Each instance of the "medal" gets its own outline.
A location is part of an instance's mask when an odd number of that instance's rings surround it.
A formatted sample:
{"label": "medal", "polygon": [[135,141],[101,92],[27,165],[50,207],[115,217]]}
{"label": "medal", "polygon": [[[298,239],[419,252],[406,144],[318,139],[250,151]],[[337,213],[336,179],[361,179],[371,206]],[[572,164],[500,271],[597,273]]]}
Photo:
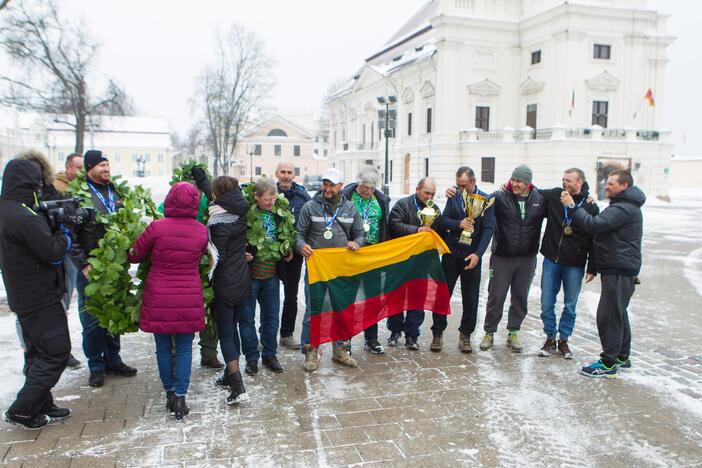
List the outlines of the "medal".
{"label": "medal", "polygon": [[[564,231],[563,231],[566,236],[569,236],[573,234],[573,229],[571,226],[572,219],[571,212],[568,207],[564,207],[564,218],[565,222]],[[585,201],[585,197],[582,197],[581,201],[575,206],[578,207],[582,206],[583,202]]]}
{"label": "medal", "polygon": [[327,229],[324,233],[323,235],[324,239],[329,240],[330,240],[333,238],[333,234],[331,230],[332,229]]}
{"label": "medal", "polygon": [[570,235],[573,233],[573,230],[571,226],[569,225],[568,225],[564,227],[564,234],[569,236]]}
{"label": "medal", "polygon": [[369,232],[370,230],[370,226],[368,222],[364,222],[363,225],[363,229],[365,232]]}

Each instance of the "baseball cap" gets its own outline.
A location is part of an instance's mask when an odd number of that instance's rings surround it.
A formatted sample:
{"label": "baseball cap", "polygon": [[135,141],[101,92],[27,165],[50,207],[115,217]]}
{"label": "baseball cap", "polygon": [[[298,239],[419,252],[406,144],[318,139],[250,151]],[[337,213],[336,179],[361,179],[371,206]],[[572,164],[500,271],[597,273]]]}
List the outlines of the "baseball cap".
{"label": "baseball cap", "polygon": [[322,180],[328,180],[334,184],[338,184],[343,182],[343,178],[342,174],[338,169],[334,168],[327,168],[323,173],[321,177]]}

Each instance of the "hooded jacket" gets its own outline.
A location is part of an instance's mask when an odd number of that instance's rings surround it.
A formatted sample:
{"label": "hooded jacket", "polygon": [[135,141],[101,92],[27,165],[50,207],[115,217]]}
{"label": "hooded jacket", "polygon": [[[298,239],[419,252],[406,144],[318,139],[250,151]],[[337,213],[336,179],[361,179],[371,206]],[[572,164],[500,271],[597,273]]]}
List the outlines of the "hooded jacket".
{"label": "hooded jacket", "polygon": [[282,193],[288,201],[290,209],[295,218],[295,225],[297,225],[299,214],[304,204],[311,200],[311,198],[307,191],[300,185],[294,182],[293,181],[291,189],[285,191],[281,190],[278,183],[278,193]]}
{"label": "hooded jacket", "polygon": [[204,311],[204,302],[199,271],[200,261],[207,248],[207,229],[196,220],[200,198],[196,188],[188,183],[176,183],[170,190],[165,199],[165,218],[153,221],[135,242],[128,255],[130,263],[140,263],[150,257],[151,265],[145,284],[143,293],[139,326],[142,331],[154,333],[191,333],[203,330],[205,326]]}
{"label": "hooded jacket", "polygon": [[631,186],[610,200],[610,205],[595,217],[582,208],[576,208],[573,212],[573,223],[585,232],[594,237],[593,246],[596,272],[600,274],[606,274],[628,276],[635,276],[639,274],[642,261],[641,247],[642,245],[643,221],[641,209],[646,200],[645,194],[637,186]]}
{"label": "hooded jacket", "polygon": [[30,208],[34,203],[34,195],[39,189],[42,183],[40,170],[34,162],[22,160],[12,160],[6,166],[0,198],[0,267],[7,292],[10,309],[19,314],[40,309],[60,302],[65,292],[63,268],[60,263],[65,258],[69,240],[61,231],[51,232],[47,220]]}
{"label": "hooded jacket", "polygon": [[[324,248],[345,247],[349,241],[354,241],[360,246],[365,245],[365,237],[360,216],[354,204],[346,199],[341,193],[337,194],[340,198],[338,203],[333,210],[329,200],[325,199],[320,189],[312,199],[303,206],[298,219],[296,241],[296,250],[298,255],[305,244],[309,244],[313,249]],[[337,207],[339,208],[336,220],[330,227],[332,234],[332,239],[326,239],[322,236],[326,230],[325,215],[330,222]]]}
{"label": "hooded jacket", "polygon": [[[389,239],[389,233],[388,222],[390,198],[379,190],[374,189],[373,194],[379,203],[381,210],[381,218],[379,226],[379,235],[378,242],[382,242]],[[344,188],[341,193],[348,201],[352,200],[352,197],[358,186],[358,183],[352,183]]]}
{"label": "hooded jacket", "polygon": [[29,150],[20,154],[18,159],[31,161],[38,165],[41,171],[42,184],[39,199],[43,201],[48,201],[66,198],[54,185],[55,182],[52,167],[45,155],[37,150]]}
{"label": "hooded jacket", "polygon": [[208,225],[210,240],[217,252],[217,264],[215,265],[211,283],[214,290],[216,302],[222,302],[230,306],[242,304],[250,294],[250,274],[245,255],[246,251],[246,235],[247,225],[246,216],[250,206],[239,188],[223,194],[214,201],[214,206],[224,209],[224,213],[211,214],[208,220]]}
{"label": "hooded jacket", "polygon": [[70,181],[67,176],[63,171],[56,174],[54,178],[53,185],[57,191],[62,193],[66,191],[70,185]]}
{"label": "hooded jacket", "polygon": [[498,191],[494,196],[496,200],[493,205],[496,224],[492,247],[493,254],[506,257],[523,256],[534,256],[538,254],[542,223],[546,213],[544,198],[537,190],[531,189],[525,201],[525,216],[523,221],[521,218],[518,203],[518,197],[508,188],[504,191]]}

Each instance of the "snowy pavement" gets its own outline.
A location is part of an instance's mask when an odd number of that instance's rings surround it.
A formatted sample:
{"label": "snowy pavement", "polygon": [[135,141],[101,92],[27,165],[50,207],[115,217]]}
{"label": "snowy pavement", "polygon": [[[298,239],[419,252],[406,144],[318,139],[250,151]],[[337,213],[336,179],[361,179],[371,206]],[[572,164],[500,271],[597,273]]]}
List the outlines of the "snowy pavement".
{"label": "snowy pavement", "polygon": [[[244,380],[253,401],[236,409],[224,406],[225,392],[212,384],[218,373],[200,368],[196,346],[189,402],[192,412],[182,424],[165,414],[151,336],[139,333],[123,337],[124,361],[139,368],[139,375],[130,379],[109,377],[103,389],[88,388],[86,370],[65,372],[55,392],[58,401],[74,410],[74,418],[33,433],[2,425],[0,429],[0,460],[11,466],[329,466],[333,465],[394,466],[702,466],[702,305],[702,200],[687,196],[670,204],[653,201],[645,208],[644,269],[630,308],[633,336],[632,369],[609,381],[588,379],[577,372],[600,351],[594,318],[600,289],[596,281],[583,287],[578,309],[578,319],[571,345],[576,357],[571,361],[536,356],[543,339],[539,314],[539,268],[530,293],[530,311],[523,330],[524,354],[511,354],[504,345],[504,320],[492,351],[461,355],[456,348],[461,305],[454,300],[443,353],[429,353],[431,316],[424,321],[420,353],[392,347],[384,356],[372,356],[362,350],[359,336],[353,342],[359,369],[345,369],[331,363],[328,345],[320,372],[310,375],[301,371],[302,355],[282,350],[279,356],[286,371],[278,376],[265,371]],[[14,335],[14,316],[0,312],[1,406],[6,407],[20,383],[21,356]],[[76,357],[80,357],[80,325],[75,312],[69,318]],[[478,330],[482,327],[486,298],[487,276],[484,268]],[[475,349],[482,333],[477,330],[472,342]],[[381,340],[388,338],[385,327],[381,325]]]}

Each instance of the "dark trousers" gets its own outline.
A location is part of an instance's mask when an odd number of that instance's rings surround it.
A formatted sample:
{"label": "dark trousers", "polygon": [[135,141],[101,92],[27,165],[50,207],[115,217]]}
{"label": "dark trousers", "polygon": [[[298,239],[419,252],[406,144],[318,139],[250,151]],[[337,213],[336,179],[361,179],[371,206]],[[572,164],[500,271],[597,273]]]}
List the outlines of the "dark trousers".
{"label": "dark trousers", "polygon": [[30,417],[50,409],[53,404],[51,390],[58,381],[67,364],[71,350],[70,338],[65,311],[61,303],[56,304],[31,312],[25,312],[18,314],[27,351],[25,358],[25,381],[9,411],[12,414]]}
{"label": "dark trousers", "polygon": [[220,345],[224,359],[226,363],[239,359],[241,353],[241,349],[239,331],[240,305],[228,305],[216,298],[213,302],[213,309],[219,333],[219,337]]}
{"label": "dark trousers", "polygon": [[120,340],[119,336],[113,336],[108,333],[107,330],[101,327],[97,318],[86,310],[85,304],[86,298],[84,292],[88,282],[84,275],[79,271],[77,275],[76,288],[78,295],[79,316],[83,331],[83,347],[84,353],[88,361],[88,367],[91,372],[103,372],[108,368],[118,365],[122,362],[120,355]]}
{"label": "dark trousers", "polygon": [[[452,296],[457,281],[460,276],[461,283],[462,308],[462,316],[460,325],[458,331],[465,335],[468,336],[474,332],[476,324],[479,299],[482,262],[480,260],[474,269],[470,270],[465,269],[467,262],[462,258],[448,254],[442,255],[442,267],[447,283],[449,290],[449,296]],[[433,324],[431,328],[434,336],[441,336],[447,326],[447,316],[440,314],[433,314]]]}
{"label": "dark trousers", "polygon": [[199,341],[201,361],[217,358],[218,329],[216,323],[211,321],[206,324],[206,327],[203,331],[199,332]]}
{"label": "dark trousers", "polygon": [[528,294],[535,273],[536,263],[536,255],[532,256],[505,257],[493,254],[490,260],[490,279],[488,289],[488,299],[484,326],[484,330],[489,333],[495,333],[503,315],[504,304],[508,291],[510,295],[510,305],[508,315],[507,330],[516,331],[520,329],[521,325],[527,314]]}
{"label": "dark trousers", "polygon": [[283,282],[284,292],[284,299],[280,324],[280,337],[288,337],[292,336],[294,332],[298,305],[298,293],[302,267],[304,260],[302,256],[295,254],[290,262],[283,262],[284,272],[284,278]]}
{"label": "dark trousers", "polygon": [[404,332],[406,336],[417,338],[420,334],[420,329],[425,317],[425,312],[417,310],[410,310],[405,313],[401,312],[388,317],[387,322],[387,327],[392,332]]}
{"label": "dark trousers", "polygon": [[631,344],[631,334],[627,308],[635,289],[634,278],[630,276],[610,275],[604,273],[601,277],[601,294],[597,311],[597,327],[603,351],[601,355],[603,362],[610,367],[614,364],[617,358],[624,360],[629,357]]}

